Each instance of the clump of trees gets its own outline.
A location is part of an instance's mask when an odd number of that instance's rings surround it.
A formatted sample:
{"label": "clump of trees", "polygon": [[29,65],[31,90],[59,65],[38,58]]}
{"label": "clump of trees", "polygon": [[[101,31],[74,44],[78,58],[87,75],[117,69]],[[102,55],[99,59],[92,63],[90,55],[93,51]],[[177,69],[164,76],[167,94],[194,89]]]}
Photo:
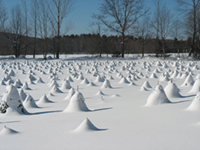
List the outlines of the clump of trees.
{"label": "clump of trees", "polygon": [[[73,0],[29,0],[29,3],[27,2],[28,0],[22,0],[20,4],[15,5],[11,10],[11,15],[9,15],[3,4],[3,0],[0,0],[0,30],[2,34],[4,34],[7,39],[10,47],[12,47],[14,50],[15,57],[18,58],[20,54],[27,54],[28,49],[32,48],[33,59],[35,58],[35,54],[38,54],[36,49],[39,44],[43,49],[44,59],[50,48],[48,44],[49,39],[54,39],[55,47],[54,47],[56,58],[59,58],[60,48],[60,44],[61,36],[63,36],[65,31],[64,30],[62,34],[61,28],[65,25],[63,23],[71,11],[73,4]],[[36,43],[41,40],[43,42]]]}

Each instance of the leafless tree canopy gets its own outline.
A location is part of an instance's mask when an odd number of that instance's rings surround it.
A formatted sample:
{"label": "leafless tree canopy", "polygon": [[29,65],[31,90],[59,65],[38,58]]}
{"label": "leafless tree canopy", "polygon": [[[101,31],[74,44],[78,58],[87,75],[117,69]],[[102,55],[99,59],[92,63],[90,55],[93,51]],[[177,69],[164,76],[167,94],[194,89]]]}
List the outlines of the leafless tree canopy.
{"label": "leafless tree canopy", "polygon": [[72,10],[73,2],[73,0],[51,0],[46,4],[48,4],[50,15],[51,13],[50,19],[52,27],[52,30],[53,28],[55,34],[57,37],[57,44],[56,57],[59,58],[60,48],[60,36],[62,35],[61,30],[62,23],[63,23],[65,18],[67,17]]}
{"label": "leafless tree canopy", "polygon": [[4,29],[6,20],[8,19],[7,14],[6,8],[4,7],[3,2],[4,1],[0,0],[0,31],[3,31]]}
{"label": "leafless tree canopy", "polygon": [[148,39],[149,39],[154,36],[151,35],[153,35],[152,28],[153,28],[151,22],[150,17],[148,16],[146,16],[144,17],[139,21],[137,23],[133,28],[133,35],[134,35],[141,41],[142,47],[142,57],[144,57],[144,50],[145,46],[147,43]]}
{"label": "leafless tree canopy", "polygon": [[199,28],[198,28],[200,21],[199,13],[200,9],[200,0],[176,0],[179,6],[179,10],[185,15],[186,27],[186,33],[190,35],[192,37],[192,41],[191,50],[189,54],[189,56],[193,53],[196,57],[198,49],[197,39],[197,36],[199,32]]}
{"label": "leafless tree canopy", "polygon": [[133,26],[138,20],[141,17],[148,11],[144,9],[144,0],[103,0],[103,2],[101,5],[100,10],[100,14],[94,14],[93,17],[94,18],[102,22],[109,30],[117,33],[121,35],[122,35],[122,57],[124,57],[124,42],[126,33],[127,33],[131,26]]}

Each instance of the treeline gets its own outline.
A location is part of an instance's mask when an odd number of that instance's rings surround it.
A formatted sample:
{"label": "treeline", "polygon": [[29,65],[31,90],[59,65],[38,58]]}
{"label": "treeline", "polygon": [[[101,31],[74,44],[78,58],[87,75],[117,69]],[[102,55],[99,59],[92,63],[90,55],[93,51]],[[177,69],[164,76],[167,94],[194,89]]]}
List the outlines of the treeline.
{"label": "treeline", "polygon": [[[97,34],[87,34],[75,35],[67,35],[60,38],[60,54],[94,54],[101,57],[101,54],[111,54],[114,56],[120,56],[122,47],[121,40],[121,36],[108,36],[104,35],[100,36]],[[48,54],[53,54],[56,58],[56,37],[52,38],[47,38],[45,39],[37,38],[36,41],[35,53],[38,54],[44,55],[44,58]],[[191,40],[183,41],[184,40],[179,41],[176,39],[172,40],[168,39],[166,42],[166,53],[187,53],[190,46]],[[143,39],[131,36],[127,36],[125,47],[125,54],[138,54],[142,53],[143,45]],[[0,33],[0,55],[11,55],[9,54],[15,55],[15,49],[12,41],[11,41],[4,37],[9,33]],[[28,37],[22,36],[21,39],[21,46],[20,50],[19,55],[33,55],[34,40],[36,40],[32,37]],[[151,53],[158,54],[158,56],[162,56],[162,47],[157,44],[157,39],[153,39],[149,38],[146,42],[144,49],[144,53]],[[9,37],[15,36],[14,34],[10,34]],[[45,45],[48,47],[44,49]]]}

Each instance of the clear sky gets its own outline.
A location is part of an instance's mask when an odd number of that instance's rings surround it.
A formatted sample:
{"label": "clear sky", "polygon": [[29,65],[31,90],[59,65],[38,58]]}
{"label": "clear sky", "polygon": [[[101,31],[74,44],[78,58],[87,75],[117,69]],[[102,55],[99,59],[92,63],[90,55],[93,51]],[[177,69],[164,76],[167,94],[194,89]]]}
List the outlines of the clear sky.
{"label": "clear sky", "polygon": [[[68,17],[68,20],[71,20],[73,23],[75,27],[75,28],[67,33],[68,35],[73,34],[90,33],[88,25],[94,20],[91,17],[92,13],[98,13],[98,9],[100,4],[101,4],[102,0],[75,0],[76,2],[74,3],[73,10]],[[3,0],[4,4],[8,11],[9,14],[11,9],[11,8],[18,3],[19,5],[21,0]],[[174,1],[175,0],[163,0],[172,10],[174,9],[176,4]],[[148,6],[153,8],[153,0],[145,0],[145,4]],[[30,0],[26,0],[28,1]]]}

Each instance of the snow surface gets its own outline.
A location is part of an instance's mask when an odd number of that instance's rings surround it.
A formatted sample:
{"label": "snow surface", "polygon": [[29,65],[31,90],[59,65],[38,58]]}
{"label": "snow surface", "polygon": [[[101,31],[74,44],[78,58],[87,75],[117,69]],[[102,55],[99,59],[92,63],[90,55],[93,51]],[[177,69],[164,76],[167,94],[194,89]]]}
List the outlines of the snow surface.
{"label": "snow surface", "polygon": [[[7,84],[14,84],[13,81],[20,80],[25,87],[21,86],[26,95],[30,94],[38,107],[27,107],[28,115],[0,114],[0,150],[56,150],[125,150],[200,150],[200,127],[199,98],[195,97],[197,93],[189,93],[193,86],[180,86],[185,82],[188,72],[194,80],[199,73],[200,62],[188,60],[163,60],[146,57],[144,59],[136,58],[119,59],[113,58],[95,58],[79,55],[74,55],[58,60],[49,60],[45,61],[37,59],[0,60],[0,80]],[[163,89],[168,85],[168,81],[163,79],[161,83],[159,78],[163,73],[168,74],[173,77],[173,81],[180,90],[181,97],[167,97],[171,103],[162,103],[144,108],[148,98],[156,89],[155,88],[158,84],[162,85]],[[69,113],[64,111],[70,103],[70,97],[73,98],[72,94],[68,94],[70,89],[62,85],[64,80],[68,80],[75,91],[74,99],[78,104],[82,103],[88,107],[91,111],[73,111]],[[5,94],[7,85],[0,84],[0,96],[1,100]],[[152,88],[148,88],[148,90],[141,90],[145,81],[148,81]],[[88,84],[80,84],[87,79],[90,83],[94,82],[96,86],[88,86]],[[47,84],[51,81],[56,81],[59,85],[51,87]],[[149,78],[154,72],[158,78]],[[72,105],[70,105],[71,110],[77,110]],[[26,88],[25,82],[27,82],[29,88]],[[48,100],[42,96],[47,95]],[[39,77],[42,82],[37,82]],[[33,80],[31,74],[37,80]],[[188,111],[189,105],[192,111]],[[174,70],[179,73],[174,74]],[[6,76],[9,72],[11,76]],[[198,111],[194,111],[198,106]],[[105,88],[110,86],[112,88]],[[26,99],[23,98],[22,102]]]}

